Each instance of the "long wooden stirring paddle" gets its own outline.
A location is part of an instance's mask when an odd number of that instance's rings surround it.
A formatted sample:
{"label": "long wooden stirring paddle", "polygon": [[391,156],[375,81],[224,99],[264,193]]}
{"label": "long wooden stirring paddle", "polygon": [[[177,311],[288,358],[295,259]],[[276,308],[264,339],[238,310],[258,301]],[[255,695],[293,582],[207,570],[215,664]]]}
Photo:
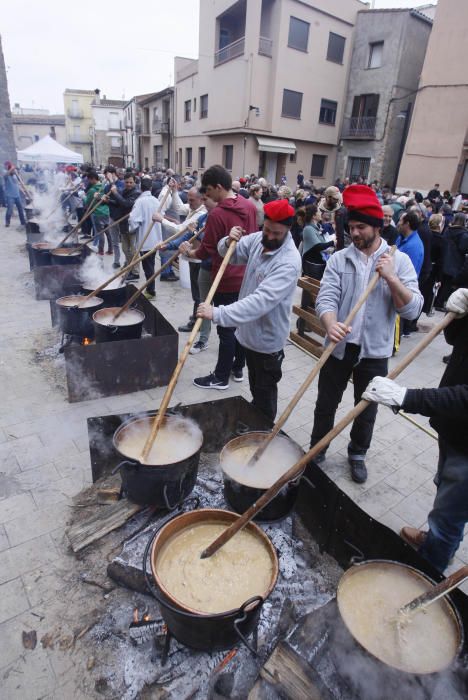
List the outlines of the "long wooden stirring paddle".
{"label": "long wooden stirring paddle", "polygon": [[62,247],[69,237],[73,235],[87,218],[89,218],[102,202],[99,197],[97,203],[92,206],[91,207],[91,203],[83,217],[62,240],[57,247]]}
{"label": "long wooden stirring paddle", "polygon": [[416,612],[424,610],[432,604],[459,586],[464,580],[468,578],[468,565],[465,565],[450,575],[443,581],[434,586],[429,590],[403,606],[398,610],[397,614],[404,626]]}
{"label": "long wooden stirring paddle", "polygon": [[[198,318],[195,323],[166,390],[157,413],[154,419],[150,434],[143,448],[141,460],[144,463],[147,459],[155,440],[162,423],[178,379],[193,343],[204,319]],[[232,240],[204,302],[210,304],[216,292],[225,270],[235,250],[236,241]]]}
{"label": "long wooden stirring paddle", "polygon": [[85,247],[90,244],[101,235],[103,234],[115,225],[116,225],[123,221],[130,216],[130,212],[122,217],[115,221],[114,221],[106,227],[97,233],[90,239],[82,243],[75,248],[71,248],[67,255],[71,255]]}
{"label": "long wooden stirring paddle", "polygon": [[[265,438],[258,447],[248,462],[248,466],[253,466],[263,454],[286,422],[294,409],[336,347],[337,343],[332,341],[327,346],[316,364],[287,406],[269,434]],[[346,318],[343,322],[346,326],[350,325],[359,311],[366,302],[369,296],[375,288],[380,278],[379,272],[375,273],[370,282]],[[394,254],[397,246],[392,246],[390,250],[390,256]]]}
{"label": "long wooden stirring paddle", "polygon": [[96,295],[105,288],[112,282],[120,276],[131,270],[136,265],[157,251],[165,245],[176,238],[180,237],[181,232],[176,232],[172,236],[161,242],[135,260],[133,260],[127,265],[121,269],[104,282],[91,292],[78,304],[78,309],[85,302]]}
{"label": "long wooden stirring paddle", "polygon": [[[235,534],[246,526],[279,492],[288,482],[296,478],[312,459],[320,452],[358,416],[362,413],[369,404],[367,400],[362,400],[350,411],[315,445],[294,465],[273,484],[256,502],[217,537],[201,554],[201,558],[207,558],[211,556],[232,538]],[[457,315],[449,312],[443,320],[436,324],[426,336],[403,358],[401,362],[388,373],[387,377],[394,380],[431,342]]]}
{"label": "long wooden stirring paddle", "polygon": [[[144,284],[140,286],[130,298],[119,310],[112,319],[111,322],[116,320],[129,308],[145,289],[150,284],[170,265],[175,261],[180,254],[177,250],[160,268],[147,279]],[[199,234],[197,231],[187,242],[190,244],[196,239]]]}

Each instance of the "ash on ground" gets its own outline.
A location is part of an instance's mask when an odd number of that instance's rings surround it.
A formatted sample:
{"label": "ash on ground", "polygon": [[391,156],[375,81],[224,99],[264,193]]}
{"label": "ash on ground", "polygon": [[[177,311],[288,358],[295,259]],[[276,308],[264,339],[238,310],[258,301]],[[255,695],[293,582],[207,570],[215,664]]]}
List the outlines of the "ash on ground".
{"label": "ash on ground", "polygon": [[[154,599],[145,595],[142,560],[145,546],[167,515],[163,514],[138,533],[148,515],[145,510],[123,529],[128,538],[122,550],[109,564],[108,573],[121,584],[134,591],[130,594],[120,587],[110,596],[106,611],[87,636],[105,654],[107,670],[105,674],[106,695],[129,700],[144,697],[163,697],[168,699],[193,698],[200,700],[220,695],[220,683],[222,687],[221,696],[236,698],[247,697],[261,667],[273,650],[279,638],[284,636],[303,615],[322,606],[334,597],[338,580],[343,572],[335,561],[326,554],[320,554],[317,547],[297,518],[290,516],[281,522],[262,526],[276,548],[278,554],[280,573],[276,587],[263,606],[258,627],[258,656],[254,656],[241,642],[232,658],[228,651],[210,653],[194,651],[180,644],[172,637],[166,662],[162,665],[164,637],[153,638],[136,647],[131,643],[129,631],[133,609],[137,607],[141,614],[146,611],[152,620],[161,621],[158,605]],[[200,499],[200,507],[229,508],[223,497],[222,478],[218,465],[218,455],[202,453],[198,481],[192,495]],[[229,661],[224,667],[223,662],[228,656]]]}

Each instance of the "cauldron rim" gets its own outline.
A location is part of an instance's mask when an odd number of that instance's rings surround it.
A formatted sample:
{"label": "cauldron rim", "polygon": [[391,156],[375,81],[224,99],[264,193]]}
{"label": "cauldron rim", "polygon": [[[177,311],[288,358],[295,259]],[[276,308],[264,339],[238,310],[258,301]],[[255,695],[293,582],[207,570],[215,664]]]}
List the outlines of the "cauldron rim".
{"label": "cauldron rim", "polygon": [[[199,433],[199,443],[189,456],[188,455],[181,460],[156,465],[141,462],[135,458],[131,457],[123,452],[119,447],[117,436],[124,431],[130,424],[146,421],[151,421],[158,412],[154,411],[141,416],[132,416],[121,423],[119,427],[115,431],[113,435],[113,445],[117,452],[126,460],[132,461],[145,469],[163,470],[175,466],[188,459],[189,459],[201,449],[204,439],[203,432],[197,423],[196,425]],[[185,420],[189,420],[186,416],[179,416],[180,419]],[[163,422],[164,422],[169,418],[178,416],[166,416]]]}
{"label": "cauldron rim", "polygon": [[448,596],[444,596],[441,600],[445,605],[449,614],[452,618],[458,635],[458,642],[455,653],[450,663],[439,669],[428,672],[416,672],[403,669],[386,662],[378,657],[358,640],[346,623],[341,611],[339,599],[340,589],[343,582],[350,577],[361,567],[377,564],[381,564],[400,567],[409,571],[414,575],[428,582],[433,585],[437,584],[430,576],[413,566],[398,561],[386,559],[369,559],[361,562],[357,562],[342,575],[338,584],[336,594],[337,607],[340,619],[344,627],[353,640],[364,653],[368,655],[378,663],[393,671],[409,676],[428,677],[441,673],[451,668],[460,654],[464,644],[464,629],[461,617],[456,606]]}
{"label": "cauldron rim", "polygon": [[140,319],[130,324],[118,325],[118,323],[115,327],[112,323],[108,324],[104,323],[96,316],[101,313],[103,314],[113,312],[115,314],[120,311],[121,307],[105,307],[102,309],[100,309],[93,314],[93,320],[98,324],[104,327],[110,328],[114,327],[123,328],[134,326],[144,322],[146,315],[141,310],[131,306],[131,311],[136,312],[140,317]]}
{"label": "cauldron rim", "polygon": [[[156,585],[171,606],[175,606],[176,610],[180,613],[203,619],[224,619],[237,614],[241,606],[217,613],[211,613],[197,610],[182,603],[171,594],[160,581],[156,567],[157,550],[160,539],[167,529],[182,521],[191,520],[195,522],[202,521],[207,515],[206,520],[221,520],[228,524],[242,516],[238,514],[227,510],[216,508],[203,508],[182,513],[163,525],[156,533],[151,544],[150,559],[151,572]],[[251,521],[244,528],[251,531],[261,539],[268,551],[272,562],[273,569],[268,589],[260,596],[265,601],[270,596],[276,585],[279,574],[279,564],[277,552],[271,540],[258,525]],[[255,608],[257,603],[253,602],[245,608],[247,612]],[[183,530],[185,524],[175,532]],[[170,533],[169,537],[177,533]]]}
{"label": "cauldron rim", "polygon": [[[55,300],[55,303],[62,308],[78,309],[78,306],[69,306],[59,303],[66,299],[75,298],[79,298],[83,301],[86,297],[85,295],[75,294],[68,294],[70,295],[65,295]],[[91,301],[95,300],[97,303],[84,307],[80,307],[79,310],[83,310],[90,309],[94,307],[104,303],[102,298],[98,297],[93,297],[93,299],[88,300]]]}

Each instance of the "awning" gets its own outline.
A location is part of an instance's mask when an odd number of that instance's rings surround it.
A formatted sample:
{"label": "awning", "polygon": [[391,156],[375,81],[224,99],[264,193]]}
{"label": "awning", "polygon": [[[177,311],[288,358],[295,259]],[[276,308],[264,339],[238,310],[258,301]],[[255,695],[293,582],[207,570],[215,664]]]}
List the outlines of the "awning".
{"label": "awning", "polygon": [[276,153],[290,154],[294,154],[296,151],[296,147],[295,143],[290,141],[272,138],[266,138],[257,136],[258,148],[260,151],[264,151]]}

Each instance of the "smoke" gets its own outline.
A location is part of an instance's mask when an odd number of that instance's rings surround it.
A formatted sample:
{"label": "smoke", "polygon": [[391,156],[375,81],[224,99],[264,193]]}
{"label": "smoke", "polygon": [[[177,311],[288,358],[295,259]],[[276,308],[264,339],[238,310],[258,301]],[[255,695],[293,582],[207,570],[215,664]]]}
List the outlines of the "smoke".
{"label": "smoke", "polygon": [[[104,261],[95,255],[90,255],[85,260],[80,269],[80,277],[84,288],[92,290],[95,289],[107,280],[110,276],[109,271],[104,269]],[[115,289],[123,285],[123,278],[120,276],[104,288],[107,289]]]}
{"label": "smoke", "polygon": [[63,228],[66,223],[65,215],[61,207],[57,207],[61,192],[55,188],[50,186],[47,192],[34,192],[33,197],[32,207],[39,212],[34,218],[39,227],[44,239],[56,243],[62,240],[64,236]]}

